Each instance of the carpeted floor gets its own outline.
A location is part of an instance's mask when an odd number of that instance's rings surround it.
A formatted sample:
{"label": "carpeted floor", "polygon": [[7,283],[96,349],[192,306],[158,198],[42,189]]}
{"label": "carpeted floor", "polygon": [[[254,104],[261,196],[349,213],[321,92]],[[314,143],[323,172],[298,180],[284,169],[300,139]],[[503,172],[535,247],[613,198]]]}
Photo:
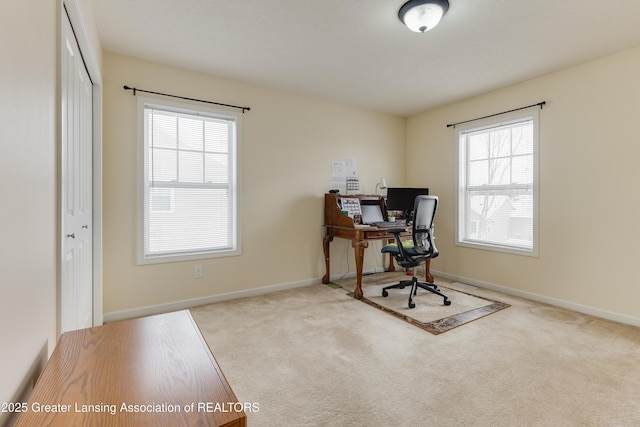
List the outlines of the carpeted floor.
{"label": "carpeted floor", "polygon": [[473,292],[484,297],[508,303],[511,307],[439,335],[433,335],[347,296],[344,289],[334,289],[325,285],[315,285],[302,288],[193,308],[192,313],[239,400],[258,404],[259,411],[247,413],[250,426],[559,426],[640,426],[640,329],[481,289]]}

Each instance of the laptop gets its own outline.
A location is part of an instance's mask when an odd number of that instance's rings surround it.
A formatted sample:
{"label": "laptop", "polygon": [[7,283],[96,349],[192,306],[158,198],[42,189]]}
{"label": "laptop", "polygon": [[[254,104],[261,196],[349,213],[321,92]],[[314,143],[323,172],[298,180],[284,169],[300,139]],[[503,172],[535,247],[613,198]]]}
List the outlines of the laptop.
{"label": "laptop", "polygon": [[369,205],[361,204],[361,210],[362,224],[368,225],[373,227],[384,228],[404,228],[408,227],[404,221],[405,220],[395,221],[385,221],[382,212],[380,205]]}
{"label": "laptop", "polygon": [[384,220],[382,212],[380,205],[376,204],[377,205],[371,205],[361,204],[361,214],[362,224],[374,226],[376,222],[383,222]]}

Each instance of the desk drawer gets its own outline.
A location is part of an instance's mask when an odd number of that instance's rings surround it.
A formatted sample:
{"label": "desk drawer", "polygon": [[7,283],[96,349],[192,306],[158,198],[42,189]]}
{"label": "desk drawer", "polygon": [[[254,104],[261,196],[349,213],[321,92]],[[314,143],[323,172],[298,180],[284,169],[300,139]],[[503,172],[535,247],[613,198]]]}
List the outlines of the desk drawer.
{"label": "desk drawer", "polygon": [[368,231],[365,236],[366,239],[379,239],[386,238],[393,239],[394,235],[388,232],[384,231]]}
{"label": "desk drawer", "polygon": [[[394,239],[394,234],[384,230],[370,230],[372,231],[367,231],[365,234],[365,239],[383,239],[385,238]],[[400,236],[404,237],[408,236],[412,236],[410,231],[407,231],[400,233]]]}
{"label": "desk drawer", "polygon": [[382,231],[378,231],[376,232],[372,232],[368,233],[366,237],[369,238],[393,238],[393,235],[389,233]]}

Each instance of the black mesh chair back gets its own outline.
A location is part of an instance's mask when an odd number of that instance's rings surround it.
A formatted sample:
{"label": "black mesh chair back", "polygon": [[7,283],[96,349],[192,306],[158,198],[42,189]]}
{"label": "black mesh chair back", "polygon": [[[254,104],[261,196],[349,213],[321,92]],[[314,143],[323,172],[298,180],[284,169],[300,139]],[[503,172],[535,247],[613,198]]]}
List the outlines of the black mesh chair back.
{"label": "black mesh chair back", "polygon": [[[382,248],[381,252],[393,256],[400,266],[409,269],[417,266],[440,255],[435,245],[433,223],[439,200],[437,196],[429,195],[421,195],[416,197],[414,204],[414,211],[412,231],[413,235],[413,247],[405,247],[400,236],[405,230],[401,228],[388,230],[394,235],[395,243]],[[418,287],[444,298],[444,305],[452,304],[447,296],[443,294],[435,283],[424,281],[419,281],[415,275],[409,280],[402,280],[396,284],[384,287],[382,291],[382,296],[387,298],[389,289],[403,289],[408,286],[412,287],[409,293],[408,308],[415,308],[413,298],[417,293]]]}
{"label": "black mesh chair back", "polygon": [[433,233],[433,221],[437,210],[438,200],[438,196],[430,196],[422,195],[416,197],[414,208],[413,233],[414,248],[417,253],[422,255],[426,255],[430,258],[435,258],[438,254]]}

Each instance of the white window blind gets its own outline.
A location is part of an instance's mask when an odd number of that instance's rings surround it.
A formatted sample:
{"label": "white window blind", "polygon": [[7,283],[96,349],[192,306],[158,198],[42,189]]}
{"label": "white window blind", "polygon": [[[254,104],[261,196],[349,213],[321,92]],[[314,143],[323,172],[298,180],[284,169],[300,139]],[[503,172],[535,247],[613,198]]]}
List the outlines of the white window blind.
{"label": "white window blind", "polygon": [[143,97],[141,104],[143,127],[142,167],[143,213],[139,262],[156,262],[234,254],[238,252],[236,155],[238,116],[231,113],[220,114],[210,110],[177,108],[162,104],[145,102]]}
{"label": "white window blind", "polygon": [[508,121],[496,122],[479,127],[459,131],[460,174],[459,181],[458,244],[537,255],[537,113]]}

